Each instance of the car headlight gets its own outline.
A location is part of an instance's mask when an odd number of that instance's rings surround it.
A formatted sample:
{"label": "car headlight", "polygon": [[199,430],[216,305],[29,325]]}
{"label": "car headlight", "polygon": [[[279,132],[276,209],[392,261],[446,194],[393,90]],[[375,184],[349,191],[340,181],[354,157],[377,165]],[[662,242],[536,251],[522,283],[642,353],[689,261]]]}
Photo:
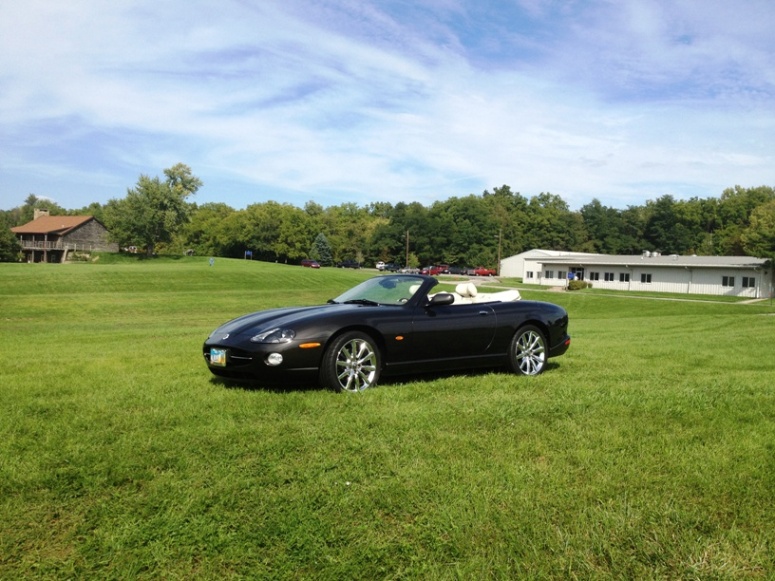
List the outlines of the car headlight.
{"label": "car headlight", "polygon": [[256,343],[267,343],[272,344],[283,343],[287,343],[294,339],[295,335],[294,331],[290,329],[278,328],[275,328],[256,335],[251,338],[250,341]]}

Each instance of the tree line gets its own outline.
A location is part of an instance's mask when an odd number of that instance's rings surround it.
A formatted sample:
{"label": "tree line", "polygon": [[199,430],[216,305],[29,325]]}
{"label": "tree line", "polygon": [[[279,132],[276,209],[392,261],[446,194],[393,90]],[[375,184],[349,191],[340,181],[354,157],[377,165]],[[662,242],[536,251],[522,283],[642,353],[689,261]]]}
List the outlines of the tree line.
{"label": "tree line", "polygon": [[14,241],[8,228],[31,221],[35,208],[47,209],[51,214],[93,215],[105,225],[121,248],[137,247],[147,254],[185,254],[243,258],[248,250],[254,259],[297,264],[304,258],[314,258],[326,266],[349,258],[368,265],[380,261],[417,266],[436,263],[496,267],[498,260],[534,248],[612,254],[639,254],[645,250],[666,254],[741,255],[775,258],[775,190],[767,186],[748,188],[737,186],[725,189],[718,198],[679,200],[668,194],[627,209],[610,208],[595,199],[574,212],[560,196],[544,192],[528,198],[505,185],[476,194],[446,199],[427,206],[414,202],[356,204],[348,203],[325,207],[311,200],[301,207],[274,201],[259,202],[238,210],[225,203],[198,204],[190,200],[203,184],[184,163],[164,170],[164,178],[141,175],[135,187],[128,189],[125,197],[70,210],[30,194],[22,206],[0,213],[0,225],[4,225],[0,254],[7,261],[14,251],[1,251]]}

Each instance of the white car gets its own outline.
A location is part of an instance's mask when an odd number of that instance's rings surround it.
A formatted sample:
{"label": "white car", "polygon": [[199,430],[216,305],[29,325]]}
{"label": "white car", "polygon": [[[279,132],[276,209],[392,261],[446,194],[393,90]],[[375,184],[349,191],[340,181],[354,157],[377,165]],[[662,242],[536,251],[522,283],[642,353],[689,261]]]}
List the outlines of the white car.
{"label": "white car", "polygon": [[385,263],[382,261],[380,261],[376,263],[376,266],[377,270],[382,271],[385,269]]}

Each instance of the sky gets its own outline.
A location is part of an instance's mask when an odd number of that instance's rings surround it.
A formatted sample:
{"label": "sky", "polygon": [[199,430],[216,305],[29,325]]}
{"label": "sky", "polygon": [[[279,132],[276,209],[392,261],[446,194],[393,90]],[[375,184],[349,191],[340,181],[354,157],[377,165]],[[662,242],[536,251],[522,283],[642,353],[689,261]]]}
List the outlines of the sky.
{"label": "sky", "polygon": [[18,207],[33,193],[71,210],[125,196],[142,175],[163,177],[163,170],[182,161],[205,183],[192,200],[197,203],[222,202],[236,209],[271,200],[302,207],[311,200],[323,205],[416,202],[426,205],[507,185],[527,198],[545,192],[560,196],[575,211],[594,199],[620,210],[668,195],[679,199],[719,197],[726,187],[775,186],[775,4],[772,0],[327,0],[67,0],[0,0],[0,210]]}

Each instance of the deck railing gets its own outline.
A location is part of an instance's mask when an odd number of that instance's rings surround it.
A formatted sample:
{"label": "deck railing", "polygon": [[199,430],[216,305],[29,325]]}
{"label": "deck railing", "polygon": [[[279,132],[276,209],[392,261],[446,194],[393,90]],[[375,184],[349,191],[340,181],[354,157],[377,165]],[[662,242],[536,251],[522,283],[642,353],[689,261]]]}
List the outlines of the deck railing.
{"label": "deck railing", "polygon": [[71,245],[64,245],[61,240],[53,241],[21,240],[20,243],[23,250],[58,250],[69,249]]}

